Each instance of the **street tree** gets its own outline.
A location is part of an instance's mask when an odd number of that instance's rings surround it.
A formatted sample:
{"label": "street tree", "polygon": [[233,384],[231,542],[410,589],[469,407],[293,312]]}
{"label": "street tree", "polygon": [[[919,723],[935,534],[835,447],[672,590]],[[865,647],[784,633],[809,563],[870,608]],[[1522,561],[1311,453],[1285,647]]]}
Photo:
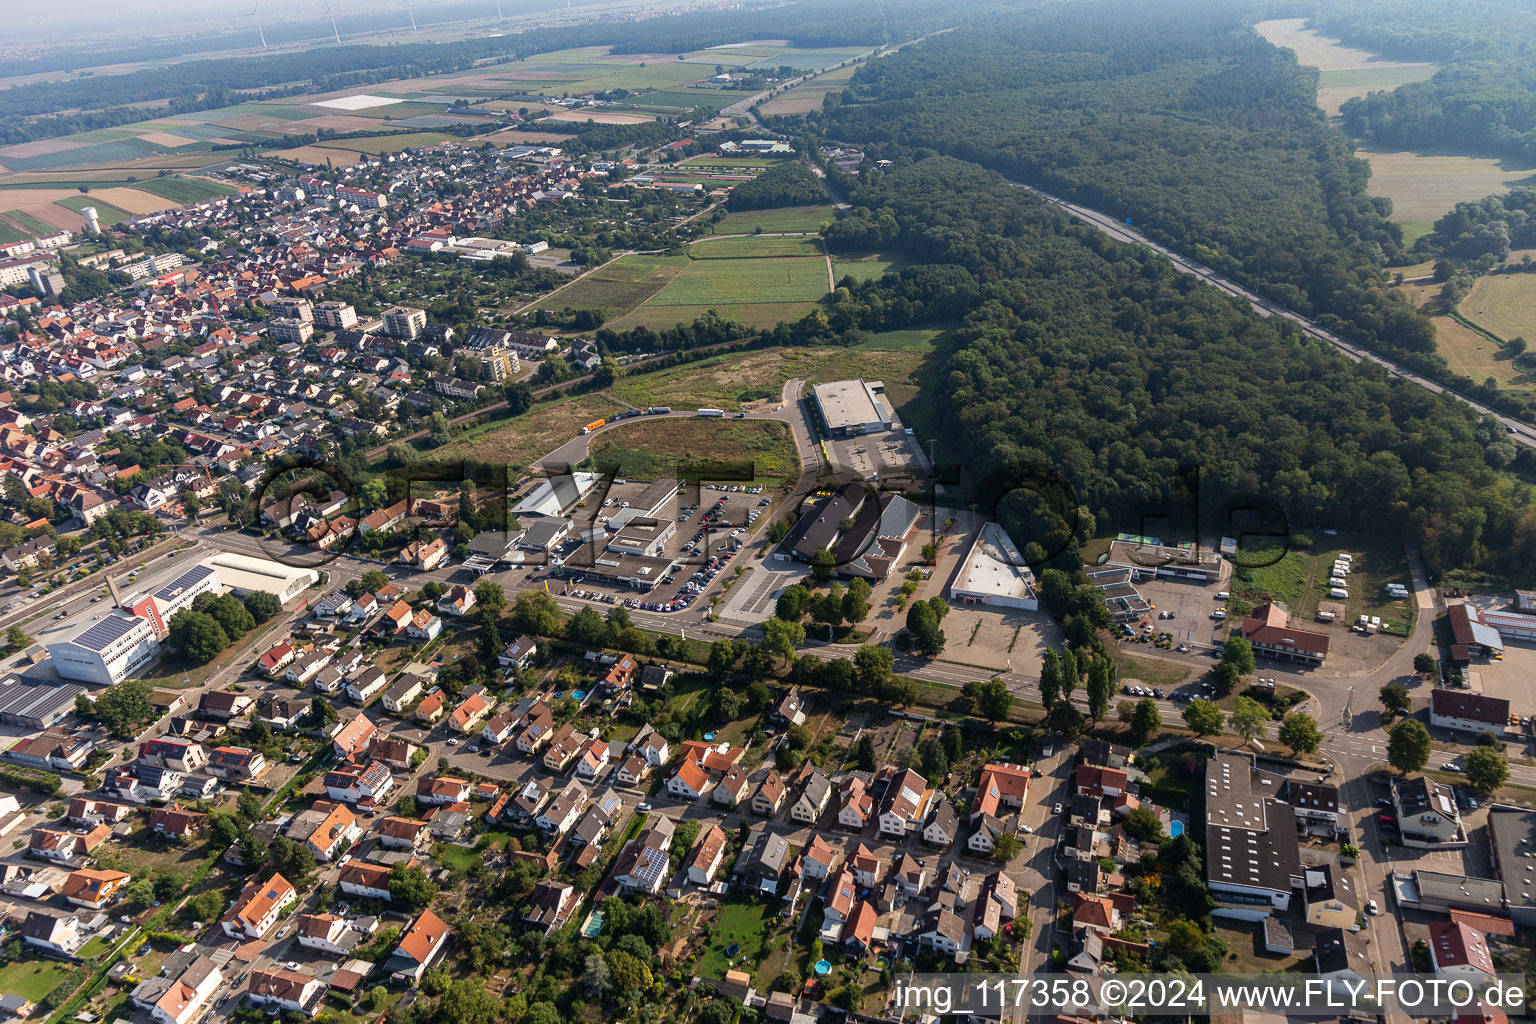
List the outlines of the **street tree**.
{"label": "street tree", "polygon": [[1389,763],[1401,773],[1420,772],[1428,762],[1432,750],[1430,734],[1424,724],[1416,719],[1408,718],[1399,723],[1390,733],[1387,753]]}
{"label": "street tree", "polygon": [[1247,697],[1238,697],[1234,702],[1228,721],[1229,727],[1246,742],[1251,742],[1262,734],[1271,718],[1268,709],[1257,701]]}
{"label": "street tree", "polygon": [[1187,726],[1200,737],[1216,735],[1221,732],[1223,724],[1223,715],[1221,709],[1213,702],[1200,697],[1189,702],[1182,714],[1183,719]]}
{"label": "street tree", "polygon": [[1503,786],[1509,779],[1509,767],[1505,758],[1498,748],[1493,746],[1477,746],[1462,757],[1462,765],[1468,784],[1479,793],[1487,795]]}
{"label": "street tree", "polygon": [[1285,717],[1280,726],[1278,733],[1279,740],[1298,754],[1308,754],[1315,753],[1321,745],[1323,737],[1317,724],[1310,714],[1304,711],[1295,711]]}

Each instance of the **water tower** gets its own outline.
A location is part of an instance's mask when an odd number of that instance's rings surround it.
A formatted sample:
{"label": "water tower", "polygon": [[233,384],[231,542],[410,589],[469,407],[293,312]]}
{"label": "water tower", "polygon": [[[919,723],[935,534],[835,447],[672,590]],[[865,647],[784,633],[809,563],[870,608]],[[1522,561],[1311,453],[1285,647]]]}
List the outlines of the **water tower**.
{"label": "water tower", "polygon": [[92,207],[84,207],[80,211],[86,222],[86,228],[87,232],[93,235],[99,235],[101,231],[96,208]]}

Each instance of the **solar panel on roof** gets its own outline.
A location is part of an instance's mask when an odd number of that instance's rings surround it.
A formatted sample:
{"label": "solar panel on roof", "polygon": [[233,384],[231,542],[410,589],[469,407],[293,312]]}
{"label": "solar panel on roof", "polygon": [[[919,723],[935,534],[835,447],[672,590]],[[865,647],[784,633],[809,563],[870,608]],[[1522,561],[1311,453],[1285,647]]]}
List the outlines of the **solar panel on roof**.
{"label": "solar panel on roof", "polygon": [[134,629],[141,620],[134,616],[116,614],[107,616],[73,639],[73,643],[87,649],[99,652]]}

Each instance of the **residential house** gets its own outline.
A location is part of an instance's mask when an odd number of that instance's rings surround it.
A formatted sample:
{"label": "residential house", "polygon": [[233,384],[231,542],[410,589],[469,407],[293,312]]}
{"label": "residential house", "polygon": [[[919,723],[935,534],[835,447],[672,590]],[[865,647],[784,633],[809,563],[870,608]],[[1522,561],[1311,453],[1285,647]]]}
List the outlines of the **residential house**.
{"label": "residential house", "polygon": [[815,826],[831,799],[833,786],[829,778],[814,766],[802,774],[802,778],[789,811],[790,820]]}
{"label": "residential house", "polygon": [[388,848],[418,851],[430,845],[431,837],[427,822],[419,820],[395,816],[388,816],[381,821],[378,828],[380,843]]}
{"label": "residential house", "polygon": [[418,804],[437,806],[468,801],[472,784],[467,779],[444,777],[424,777],[418,781],[415,797]]}
{"label": "residential house", "polygon": [[279,1011],[297,1013],[311,1017],[318,1014],[327,986],[320,978],[281,967],[265,968],[250,971],[246,994],[250,1002],[261,1007],[269,1007]]}
{"label": "residential house", "polygon": [[214,747],[210,752],[210,759],[206,769],[208,773],[225,780],[239,782],[249,782],[258,779],[270,766],[261,752],[249,748],[232,746]]}
{"label": "residential house", "polygon": [[220,922],[225,935],[238,940],[265,938],[275,924],[283,910],[299,898],[293,887],[281,874],[275,873],[265,879],[260,876],[253,878],[244,888],[232,907]]}
{"label": "residential house", "polygon": [[1485,979],[1498,971],[1493,963],[1486,935],[1461,920],[1453,920],[1431,923],[1429,937],[1429,948],[1435,974]]}
{"label": "residential house", "polygon": [[1355,931],[1359,929],[1360,908],[1347,871],[1327,862],[1304,869],[1304,893],[1308,924],[1315,928],[1335,927]]}
{"label": "residential house", "polygon": [[388,884],[390,868],[358,861],[354,861],[342,867],[338,877],[338,885],[341,891],[349,896],[387,900],[391,899]]}
{"label": "residential house", "polygon": [[670,818],[656,817],[640,835],[626,845],[615,862],[612,877],[623,891],[638,893],[657,893],[669,872],[669,852],[676,825]]}
{"label": "residential house", "polygon": [[806,879],[821,880],[827,878],[838,860],[837,854],[821,835],[813,832],[801,855],[801,872]]}
{"label": "residential house", "polygon": [[22,922],[20,929],[20,936],[26,945],[64,956],[73,956],[85,941],[85,937],[80,932],[79,923],[73,915],[56,915],[42,911],[29,911]]}
{"label": "residential house", "polygon": [[78,906],[101,910],[113,902],[122,890],[131,880],[131,875],[121,871],[109,870],[81,869],[70,873],[62,892],[66,899]]}
{"label": "residential house", "polygon": [[474,692],[467,695],[453,710],[449,721],[450,727],[461,734],[469,734],[477,731],[491,709],[491,705],[482,692]]}
{"label": "residential house", "polygon": [[699,886],[706,886],[712,882],[723,858],[729,839],[719,825],[711,825],[707,831],[702,834],[686,861],[686,869],[689,882]]}
{"label": "residential house", "polygon": [[758,784],[751,798],[750,806],[753,813],[770,818],[777,814],[786,799],[786,788],[781,778],[776,771],[771,768]]}
{"label": "residential house", "polygon": [[343,802],[316,801],[310,808],[294,816],[285,833],[289,838],[308,847],[318,861],[328,862],[351,847],[363,833],[363,829],[351,809]]}
{"label": "residential house", "polygon": [[792,880],[795,866],[791,846],[787,837],[768,831],[764,825],[757,825],[750,833],[731,872],[740,884],[753,891],[769,895],[779,895],[784,884]]}
{"label": "residential house", "polygon": [[879,806],[878,823],[879,830],[882,835],[904,838],[909,831],[919,831],[926,816],[928,805],[933,795],[922,775],[911,769],[890,776]]}
{"label": "residential house", "polygon": [[[155,1024],[191,1024],[201,1018],[223,983],[224,977],[217,961],[208,956],[199,955],[156,977],[139,982],[130,995],[133,1004],[147,1011]],[[167,967],[173,963],[168,958]]]}
{"label": "residential house", "polygon": [[713,804],[733,809],[745,801],[750,785],[750,778],[745,768],[737,766],[729,770],[716,785],[712,793]]}
{"label": "residential house", "polygon": [[861,830],[869,824],[874,812],[874,801],[863,778],[858,776],[850,776],[844,780],[838,795],[838,805],[837,820],[839,825],[856,832]]}
{"label": "residential house", "polygon": [[563,835],[575,825],[590,795],[586,787],[579,782],[573,780],[533,819],[533,823],[546,832]]}
{"label": "residential house", "polygon": [[388,963],[395,981],[411,984],[419,982],[423,974],[440,959],[446,948],[451,931],[445,923],[429,910],[424,910],[403,936]]}
{"label": "residential house", "polygon": [[159,834],[183,839],[200,833],[207,824],[208,814],[185,810],[174,806],[154,808],[150,815],[149,822],[151,828]]}
{"label": "residential house", "polygon": [[540,880],[526,899],[526,908],[523,914],[523,920],[548,935],[559,929],[568,920],[571,913],[580,901],[574,886],[568,883],[551,880]]}

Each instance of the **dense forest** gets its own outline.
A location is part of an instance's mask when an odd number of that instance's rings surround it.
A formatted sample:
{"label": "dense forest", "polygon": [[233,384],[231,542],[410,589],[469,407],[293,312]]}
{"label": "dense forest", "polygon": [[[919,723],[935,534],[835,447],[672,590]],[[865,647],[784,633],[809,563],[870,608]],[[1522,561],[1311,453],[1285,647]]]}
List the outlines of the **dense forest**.
{"label": "dense forest", "polygon": [[1345,125],[1354,136],[1394,148],[1451,148],[1455,151],[1536,161],[1536,8],[1519,0],[1453,0],[1429,5],[1401,0],[1342,0],[1311,12],[1310,25],[1323,33],[1395,59],[1435,61],[1446,66],[1430,79],[1348,101],[1342,110]]}
{"label": "dense forest", "polygon": [[1051,16],[962,29],[907,48],[862,68],[822,116],[829,136],[866,144],[872,156],[895,159],[930,150],[966,159],[1065,194],[1117,217],[1131,217],[1138,229],[1354,339],[1388,353],[1433,364],[1432,325],[1386,288],[1381,263],[1400,252],[1401,229],[1385,220],[1388,204],[1365,195],[1369,169],[1315,107],[1316,73],[1252,34],[1238,6],[1151,10],[1120,0],[1105,0]]}
{"label": "dense forest", "polygon": [[825,202],[827,197],[818,178],[803,163],[788,161],[774,166],[753,180],[737,186],[733,189],[727,203],[729,209],[738,211],[813,204]]}
{"label": "dense forest", "polygon": [[[1200,466],[1206,529],[1217,527],[1224,500],[1257,493],[1279,504],[1293,528],[1398,530],[1422,548],[1432,569],[1479,564],[1497,570],[1536,563],[1536,493],[1504,470],[1536,471],[1536,458],[1466,406],[1392,377],[1374,363],[1353,364],[1283,321],[1257,317],[1246,306],[1188,277],[1144,249],[1120,245],[973,164],[932,155],[862,184],[851,197],[856,213],[828,230],[829,245],[860,244],[871,231],[932,263],[861,285],[844,280],[828,309],[797,329],[833,333],[960,318],[959,340],[931,386],[948,436],[965,438],[963,456],[986,501],[1041,467],[1063,476],[1100,531],[1139,528],[1138,515],[1174,499],[1180,466]],[[1040,539],[1065,526],[1040,521],[1039,512],[1003,506],[1003,519],[1021,540]]]}

